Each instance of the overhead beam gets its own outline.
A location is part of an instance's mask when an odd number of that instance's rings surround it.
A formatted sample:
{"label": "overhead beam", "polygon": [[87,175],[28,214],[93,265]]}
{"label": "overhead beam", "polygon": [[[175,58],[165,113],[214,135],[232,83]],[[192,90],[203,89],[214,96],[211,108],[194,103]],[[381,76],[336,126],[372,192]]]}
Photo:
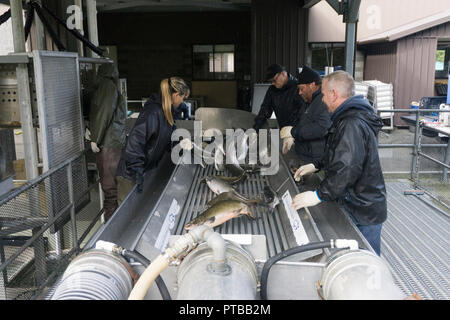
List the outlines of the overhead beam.
{"label": "overhead beam", "polygon": [[307,9],[312,7],[321,1],[322,0],[307,0],[304,5],[303,8]]}
{"label": "overhead beam", "polygon": [[342,14],[342,12],[340,2],[339,0],[326,0],[329,5],[336,11],[338,15]]}
{"label": "overhead beam", "polygon": [[102,12],[127,9],[138,7],[172,7],[176,6],[187,7],[203,8],[208,9],[237,10],[243,10],[243,6],[237,4],[231,3],[223,3],[200,1],[183,1],[177,0],[173,1],[143,0],[138,1],[132,1],[123,3],[111,4],[105,4],[101,6],[98,6],[98,10]]}
{"label": "overhead beam", "polygon": [[358,21],[359,19],[359,10],[361,2],[361,0],[348,0],[348,6],[346,15],[344,17],[344,22],[348,22],[353,23]]}

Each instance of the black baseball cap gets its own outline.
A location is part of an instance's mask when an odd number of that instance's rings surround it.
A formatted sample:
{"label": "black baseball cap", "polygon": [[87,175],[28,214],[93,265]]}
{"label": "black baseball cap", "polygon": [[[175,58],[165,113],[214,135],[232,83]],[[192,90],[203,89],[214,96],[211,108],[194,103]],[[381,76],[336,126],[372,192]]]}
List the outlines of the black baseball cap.
{"label": "black baseball cap", "polygon": [[321,82],[321,80],[320,76],[316,71],[311,68],[307,66],[304,66],[299,74],[298,71],[296,76],[298,81],[298,84],[308,84],[314,82],[317,84]]}
{"label": "black baseball cap", "polygon": [[286,71],[285,67],[282,66],[278,64],[271,64],[267,69],[266,74],[265,81],[268,81],[275,77],[275,75],[284,71]]}

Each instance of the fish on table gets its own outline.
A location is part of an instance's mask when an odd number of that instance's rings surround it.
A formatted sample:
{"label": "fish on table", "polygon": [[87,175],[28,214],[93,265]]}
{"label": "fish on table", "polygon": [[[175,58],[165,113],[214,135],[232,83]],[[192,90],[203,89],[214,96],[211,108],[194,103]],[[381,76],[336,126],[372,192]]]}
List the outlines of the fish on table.
{"label": "fish on table", "polygon": [[235,190],[233,188],[233,190],[219,194],[219,195],[209,201],[206,205],[207,206],[212,206],[221,201],[229,200],[233,200],[240,201],[244,203],[249,206],[259,205],[267,207],[269,207],[267,203],[265,201],[258,199],[250,199],[241,194]]}
{"label": "fish on table", "polygon": [[184,229],[189,230],[197,226],[202,225],[207,225],[213,228],[241,215],[247,215],[250,219],[255,219],[248,205],[240,201],[236,200],[222,200],[224,201],[219,201],[212,206],[201,213],[201,214],[185,225]]}

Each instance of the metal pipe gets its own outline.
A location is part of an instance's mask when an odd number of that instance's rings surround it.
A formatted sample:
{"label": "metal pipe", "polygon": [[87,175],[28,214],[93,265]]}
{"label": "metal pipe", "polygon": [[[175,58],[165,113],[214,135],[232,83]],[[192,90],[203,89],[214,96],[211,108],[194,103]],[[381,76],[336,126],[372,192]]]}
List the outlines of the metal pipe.
{"label": "metal pipe", "polygon": [[345,34],[345,68],[348,73],[353,76],[354,76],[354,63],[355,59],[356,41],[356,35],[357,25],[356,21],[351,23],[346,23]]}
{"label": "metal pipe", "polygon": [[411,178],[414,179],[415,167],[417,161],[418,153],[417,155],[418,150],[419,136],[419,124],[420,120],[419,116],[416,115],[416,119],[414,136],[414,140],[413,155],[411,167]]}
{"label": "metal pipe", "polygon": [[[27,180],[31,180],[39,176],[39,172],[37,166],[38,162],[36,136],[36,132],[33,127],[30,89],[28,69],[27,64],[17,64],[16,71],[18,90],[18,95],[20,107],[20,113],[23,138],[26,173]],[[22,53],[26,52],[25,39],[25,35],[23,19],[23,9],[21,0],[10,0],[11,13],[13,37],[14,53]],[[45,279],[46,271],[44,242],[42,236],[34,245],[36,273],[36,280],[39,285]],[[35,203],[38,196],[30,197],[30,202],[30,212],[32,216],[39,215],[36,211],[39,206]],[[33,235],[39,234],[39,227],[31,230]]]}
{"label": "metal pipe", "polygon": [[[414,146],[414,144],[380,144],[379,143],[378,148],[413,148]],[[424,144],[421,146],[422,148],[427,147],[432,148],[430,147],[443,148],[448,146],[445,144]]]}
{"label": "metal pipe", "polygon": [[450,169],[450,165],[448,165],[444,163],[433,158],[432,157],[421,152],[418,152],[418,155],[422,156],[431,161],[440,165],[441,166],[443,166],[445,168]]}
{"label": "metal pipe", "polygon": [[[80,20],[81,18],[81,22],[79,25],[80,29],[79,28],[79,33],[82,35],[84,35],[84,29],[82,16],[83,14],[83,7],[82,0],[74,0],[74,5],[75,5],[80,8],[81,15]],[[77,43],[78,53],[79,57],[83,57],[84,55],[84,51],[83,42],[78,40]],[[76,23],[77,24],[78,26],[78,23]],[[77,16],[76,18],[78,18]]]}
{"label": "metal pipe", "polygon": [[99,64],[114,63],[114,61],[110,59],[104,58],[86,57],[81,57],[77,60],[79,60],[79,63],[86,63]]}
{"label": "metal pipe", "polygon": [[[87,0],[86,3],[87,19],[88,33],[89,39],[91,43],[98,47],[99,43],[98,38],[97,12],[96,5],[96,0]],[[96,53],[91,50],[88,52],[90,52],[89,56],[92,57],[99,57]]]}
{"label": "metal pipe", "polygon": [[74,247],[78,248],[77,231],[75,213],[75,202],[74,195],[73,180],[73,176],[72,163],[69,163],[67,167],[67,181],[68,185],[69,203],[71,204],[70,213],[71,220],[72,224],[73,246]]}

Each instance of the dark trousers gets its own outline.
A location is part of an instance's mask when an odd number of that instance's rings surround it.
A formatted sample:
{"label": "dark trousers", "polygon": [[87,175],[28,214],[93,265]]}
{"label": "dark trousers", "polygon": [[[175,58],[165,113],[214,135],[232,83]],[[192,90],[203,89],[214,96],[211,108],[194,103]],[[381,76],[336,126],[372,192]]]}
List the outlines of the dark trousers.
{"label": "dark trousers", "polygon": [[103,147],[100,152],[96,154],[96,161],[100,179],[101,186],[104,193],[104,215],[105,223],[111,217],[118,206],[117,183],[116,177],[115,177],[118,164],[121,156],[122,150],[117,148],[113,148]]}
{"label": "dark trousers", "polygon": [[364,236],[372,247],[375,252],[380,256],[381,240],[381,234],[382,224],[378,224],[376,225],[366,225],[368,226],[357,225],[357,226],[360,231]]}
{"label": "dark trousers", "polygon": [[360,225],[353,215],[349,213],[347,209],[344,206],[340,205],[341,209],[346,213],[355,224],[359,230],[366,239],[376,253],[380,256],[381,246],[381,236],[382,224],[370,225]]}

